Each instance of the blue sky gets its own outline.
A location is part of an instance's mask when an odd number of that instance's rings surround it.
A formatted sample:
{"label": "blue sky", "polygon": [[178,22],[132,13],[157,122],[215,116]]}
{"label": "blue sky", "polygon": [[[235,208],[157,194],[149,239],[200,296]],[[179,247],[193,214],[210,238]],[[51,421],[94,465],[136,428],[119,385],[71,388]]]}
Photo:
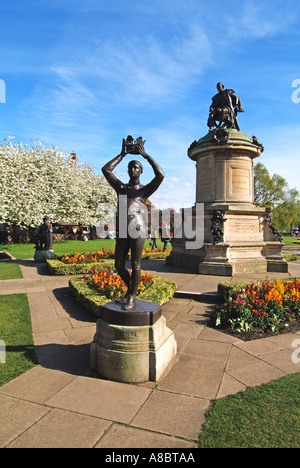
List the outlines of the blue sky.
{"label": "blue sky", "polygon": [[[6,102],[0,104],[1,139],[9,135],[24,143],[31,144],[31,140],[41,140],[46,146],[57,145],[67,152],[75,150],[80,160],[90,163],[99,173],[104,163],[119,153],[123,137],[129,134],[146,138],[146,150],[159,162],[166,174],[165,182],[151,200],[158,206],[189,206],[195,202],[195,165],[187,156],[187,149],[191,143],[207,133],[208,110],[218,82],[222,81],[226,87],[234,89],[241,99],[246,112],[238,118],[241,131],[250,136],[255,135],[263,143],[265,150],[260,159],[271,173],[279,173],[287,179],[290,187],[300,189],[299,119],[300,103],[293,102],[291,93],[298,91],[291,84],[300,78],[300,4],[298,0],[225,1],[191,0],[153,0],[146,2],[135,0],[52,0],[48,2],[40,0],[16,0],[2,4],[0,19],[0,50],[1,54],[0,77],[6,84]],[[142,182],[147,183],[153,175],[146,162]],[[125,160],[119,167],[120,178],[127,181],[126,164]]]}

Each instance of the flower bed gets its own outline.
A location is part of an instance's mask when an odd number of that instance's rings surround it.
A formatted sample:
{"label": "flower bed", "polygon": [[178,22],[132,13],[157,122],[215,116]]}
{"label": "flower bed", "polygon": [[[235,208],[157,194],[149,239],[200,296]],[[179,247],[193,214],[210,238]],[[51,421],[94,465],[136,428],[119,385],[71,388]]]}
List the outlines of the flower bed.
{"label": "flower bed", "polygon": [[[87,274],[92,267],[99,271],[108,267],[113,268],[114,262],[114,257],[115,253],[113,249],[107,251],[103,249],[94,253],[83,253],[81,254],[77,252],[72,254],[62,256],[55,260],[47,260],[48,267],[51,274],[56,275],[64,275]],[[142,258],[143,260],[152,259],[164,259],[170,254],[171,250],[162,251],[161,249],[157,249],[151,250],[149,247],[143,250]],[[130,259],[130,252],[128,257]]]}
{"label": "flower bed", "polygon": [[[86,283],[95,289],[100,295],[112,300],[117,299],[124,297],[127,291],[127,287],[119,275],[111,269],[98,271],[98,273],[93,267],[88,276],[83,276]],[[148,273],[142,273],[141,280],[138,289],[137,293],[138,295],[142,293],[148,289],[153,283],[153,275],[149,275]]]}
{"label": "flower bed", "polygon": [[[105,259],[115,259],[115,250],[109,250],[107,251],[103,249],[93,253],[78,253],[78,252],[60,257],[59,260],[66,264],[88,264],[101,262]],[[142,259],[155,258],[165,258],[170,254],[171,250],[164,251],[161,249],[153,249],[147,248],[143,250]],[[129,253],[129,259],[130,257],[130,251]]]}
{"label": "flower bed", "polygon": [[274,334],[293,328],[298,329],[300,325],[300,280],[296,278],[293,280],[267,280],[262,282],[250,283],[233,283],[220,285],[219,290],[225,299],[221,305],[216,306],[213,322],[214,327],[240,334],[246,339],[256,338]]}
{"label": "flower bed", "polygon": [[60,261],[65,264],[87,264],[103,262],[104,259],[114,259],[114,250],[109,250],[107,251],[103,249],[93,253],[78,253],[78,252],[60,257],[59,260]]}
{"label": "flower bed", "polygon": [[[101,306],[111,301],[120,297],[125,293],[125,289],[122,280],[115,275],[113,271],[98,272],[92,271],[90,275],[83,278],[73,278],[69,280],[69,284],[70,290],[76,299],[88,310],[98,317],[100,312]],[[162,305],[169,301],[173,296],[177,286],[174,281],[168,280],[155,276],[145,274],[142,277],[142,281],[139,288],[139,294],[137,298],[142,301],[155,302]]]}

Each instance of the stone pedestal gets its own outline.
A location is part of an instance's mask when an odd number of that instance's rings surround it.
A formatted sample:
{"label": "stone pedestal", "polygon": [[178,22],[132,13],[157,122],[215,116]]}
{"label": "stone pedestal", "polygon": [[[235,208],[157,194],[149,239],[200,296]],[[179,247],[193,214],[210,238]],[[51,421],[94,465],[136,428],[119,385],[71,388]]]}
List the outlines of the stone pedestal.
{"label": "stone pedestal", "polygon": [[123,304],[113,302],[101,307],[101,316],[97,321],[97,328],[90,352],[90,367],[103,378],[116,381],[130,383],[136,383],[150,381],[157,381],[174,358],[177,352],[177,346],[173,332],[166,327],[166,320],[159,305],[152,303],[137,301],[136,309],[132,311],[123,311]]}
{"label": "stone pedestal", "polygon": [[[249,273],[288,272],[288,265],[281,255],[282,244],[276,230],[270,228],[270,223],[267,219],[270,210],[254,205],[253,160],[260,155],[261,147],[241,132],[234,130],[222,131],[226,137],[223,141],[219,138],[221,133],[215,130],[190,146],[188,153],[189,157],[196,162],[197,178],[196,187],[196,203],[204,203],[204,242],[201,248],[193,250],[185,249],[186,239],[173,239],[172,244],[172,253],[167,259],[167,264],[189,266],[197,273],[209,275],[231,276],[237,274]],[[197,226],[194,218],[193,225]]]}
{"label": "stone pedestal", "polygon": [[35,253],[34,258],[35,262],[40,263],[45,263],[48,259],[52,260],[57,258],[57,255],[51,250],[39,250],[37,249]]}

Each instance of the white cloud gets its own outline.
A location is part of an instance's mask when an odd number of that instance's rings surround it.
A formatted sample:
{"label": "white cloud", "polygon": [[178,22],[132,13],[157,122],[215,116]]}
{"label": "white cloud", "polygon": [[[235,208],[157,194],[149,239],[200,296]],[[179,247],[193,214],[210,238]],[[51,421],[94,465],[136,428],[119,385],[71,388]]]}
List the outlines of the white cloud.
{"label": "white cloud", "polygon": [[93,52],[87,51],[83,68],[84,72],[90,74],[103,82],[106,90],[111,92],[110,99],[114,98],[120,101],[127,102],[136,106],[151,105],[167,101],[182,94],[184,88],[197,76],[201,75],[211,63],[211,57],[212,49],[209,41],[203,29],[195,24],[185,28],[185,33],[180,37],[175,37],[172,42],[165,42],[149,33],[144,38],[137,34],[122,38],[118,37],[102,42]]}
{"label": "white cloud", "polygon": [[246,40],[249,44],[249,40],[266,38],[274,35],[287,29],[290,25],[294,23],[299,15],[299,5],[295,4],[294,0],[274,0],[271,2],[268,0],[261,0],[259,3],[252,0],[245,0],[242,3],[233,1],[230,7],[230,2],[224,3],[224,10],[220,12],[220,17],[222,17],[222,21],[216,25],[216,30],[219,34],[223,28],[224,33],[220,36],[222,44],[227,44],[232,41],[239,45],[239,41]]}

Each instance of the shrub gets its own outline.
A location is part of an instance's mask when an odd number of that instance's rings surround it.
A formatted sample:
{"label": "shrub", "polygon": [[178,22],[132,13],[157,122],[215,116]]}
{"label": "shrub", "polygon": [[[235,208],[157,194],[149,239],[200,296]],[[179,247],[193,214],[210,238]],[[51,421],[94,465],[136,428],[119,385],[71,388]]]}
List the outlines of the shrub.
{"label": "shrub", "polygon": [[49,270],[52,275],[69,275],[84,274],[88,274],[92,267],[97,271],[110,268],[113,269],[114,267],[114,260],[103,260],[95,264],[85,263],[87,264],[66,264],[57,259],[55,260],[47,260]]}
{"label": "shrub", "polygon": [[297,254],[291,253],[283,253],[283,256],[285,260],[289,262],[294,261],[298,261],[299,258]]}
{"label": "shrub", "polygon": [[280,328],[289,326],[300,318],[300,280],[296,278],[293,280],[281,280],[267,281],[252,283],[234,283],[230,285],[223,283],[219,289],[225,298],[225,302],[215,308],[214,325],[220,328],[233,330],[237,332],[253,332],[256,330],[260,330],[264,332],[270,331],[273,333],[278,333]]}
{"label": "shrub", "polygon": [[144,249],[142,255],[142,259],[164,259],[170,255],[171,249],[163,251],[162,249],[155,249],[153,250],[149,248],[145,248],[147,249]]}
{"label": "shrub", "polygon": [[[98,317],[102,306],[112,300],[112,298],[108,298],[100,293],[90,284],[83,278],[73,278],[69,280],[70,290],[76,299],[88,310]],[[169,301],[173,296],[177,286],[174,281],[164,279],[157,276],[152,276],[152,283],[149,288],[139,294],[138,299],[142,301],[154,302],[160,305],[162,305]]]}

